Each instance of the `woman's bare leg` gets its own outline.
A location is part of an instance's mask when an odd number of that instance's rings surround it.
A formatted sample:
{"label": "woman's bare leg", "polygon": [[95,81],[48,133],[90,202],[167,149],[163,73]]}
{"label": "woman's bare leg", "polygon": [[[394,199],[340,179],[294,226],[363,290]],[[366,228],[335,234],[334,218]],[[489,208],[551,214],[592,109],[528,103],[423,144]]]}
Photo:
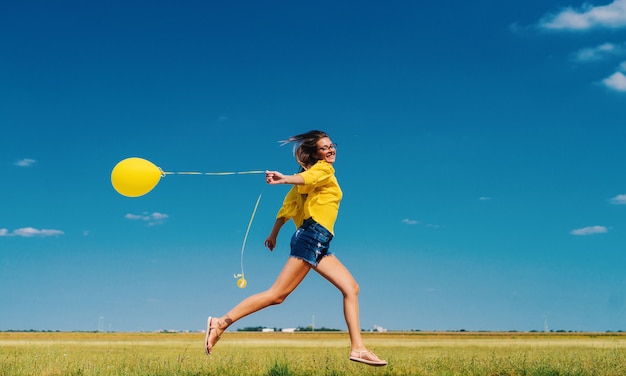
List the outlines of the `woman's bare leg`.
{"label": "woman's bare leg", "polygon": [[305,277],[311,268],[311,265],[304,261],[293,257],[289,257],[285,265],[274,283],[268,290],[251,296],[243,300],[233,308],[225,315],[219,318],[213,318],[208,325],[216,329],[211,331],[207,346],[209,353],[223,331],[235,322],[246,316],[269,306],[282,303],[285,299],[300,283]]}
{"label": "woman's bare leg", "polygon": [[333,284],[342,292],[343,296],[344,315],[348,328],[351,344],[351,348],[350,359],[376,366],[383,366],[387,364],[386,361],[380,359],[373,353],[367,350],[362,340],[359,316],[359,305],[358,300],[359,286],[349,271],[333,254],[323,258],[315,269],[319,274]]}
{"label": "woman's bare leg", "polygon": [[323,258],[315,269],[319,274],[330,282],[340,290],[343,295],[343,302],[344,314],[350,337],[352,350],[362,351],[366,349],[362,340],[359,316],[359,305],[358,300],[359,286],[349,271],[333,254]]}

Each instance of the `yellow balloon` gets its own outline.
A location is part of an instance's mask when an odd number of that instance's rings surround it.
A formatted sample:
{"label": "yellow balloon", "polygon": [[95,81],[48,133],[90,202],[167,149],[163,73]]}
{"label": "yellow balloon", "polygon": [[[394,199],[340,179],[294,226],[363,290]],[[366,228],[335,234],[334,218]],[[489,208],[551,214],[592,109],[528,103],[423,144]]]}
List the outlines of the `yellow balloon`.
{"label": "yellow balloon", "polygon": [[142,158],[132,157],[120,161],[113,169],[111,175],[111,181],[115,190],[122,195],[129,197],[138,197],[146,194],[152,190],[158,183],[162,175],[162,171],[154,164]]}
{"label": "yellow balloon", "polygon": [[242,277],[237,281],[237,285],[238,287],[243,289],[244,288],[247,286],[247,281]]}

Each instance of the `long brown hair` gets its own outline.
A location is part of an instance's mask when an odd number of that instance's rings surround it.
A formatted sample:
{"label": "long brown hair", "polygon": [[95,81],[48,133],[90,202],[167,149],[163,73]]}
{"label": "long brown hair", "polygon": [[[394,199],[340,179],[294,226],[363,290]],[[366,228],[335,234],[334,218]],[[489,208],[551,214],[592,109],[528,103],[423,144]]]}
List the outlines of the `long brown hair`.
{"label": "long brown hair", "polygon": [[308,169],[318,162],[317,154],[318,148],[317,143],[321,138],[328,137],[327,133],[317,130],[311,130],[311,131],[291,137],[287,140],[281,141],[281,145],[284,145],[288,143],[294,143],[294,157],[303,170],[307,170]]}

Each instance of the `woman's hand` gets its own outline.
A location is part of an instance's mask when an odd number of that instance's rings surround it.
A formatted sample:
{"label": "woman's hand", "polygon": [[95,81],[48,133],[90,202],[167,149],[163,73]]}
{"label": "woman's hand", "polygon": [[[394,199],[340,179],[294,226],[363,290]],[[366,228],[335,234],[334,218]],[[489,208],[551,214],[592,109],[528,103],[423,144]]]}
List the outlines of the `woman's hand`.
{"label": "woman's hand", "polygon": [[266,178],[266,182],[269,184],[284,184],[286,183],[285,179],[286,181],[285,175],[277,171],[267,171],[265,172]]}
{"label": "woman's hand", "polygon": [[275,220],[275,222],[271,232],[263,244],[271,251],[275,248],[277,241],[278,234],[279,234],[282,227],[287,220],[287,218],[280,217]]}
{"label": "woman's hand", "polygon": [[274,185],[279,184],[293,184],[300,185],[304,184],[304,179],[300,174],[292,175],[285,175],[280,172],[276,171],[265,171],[266,179],[266,183]]}
{"label": "woman's hand", "polygon": [[265,246],[272,252],[276,245],[276,237],[271,235],[265,240]]}

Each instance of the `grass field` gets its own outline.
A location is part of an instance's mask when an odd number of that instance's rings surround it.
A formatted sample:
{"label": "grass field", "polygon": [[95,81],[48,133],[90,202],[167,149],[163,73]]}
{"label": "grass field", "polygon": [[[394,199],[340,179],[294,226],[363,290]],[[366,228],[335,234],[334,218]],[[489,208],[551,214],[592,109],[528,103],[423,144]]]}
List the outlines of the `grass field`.
{"label": "grass field", "polygon": [[347,333],[225,333],[209,358],[203,353],[203,333],[25,333],[9,332],[0,334],[0,375],[34,375],[38,376],[59,375],[351,375],[618,375],[626,375],[626,333],[430,333],[422,332],[400,333],[364,333],[367,345],[390,364],[386,367],[374,368],[348,361],[349,343]]}

